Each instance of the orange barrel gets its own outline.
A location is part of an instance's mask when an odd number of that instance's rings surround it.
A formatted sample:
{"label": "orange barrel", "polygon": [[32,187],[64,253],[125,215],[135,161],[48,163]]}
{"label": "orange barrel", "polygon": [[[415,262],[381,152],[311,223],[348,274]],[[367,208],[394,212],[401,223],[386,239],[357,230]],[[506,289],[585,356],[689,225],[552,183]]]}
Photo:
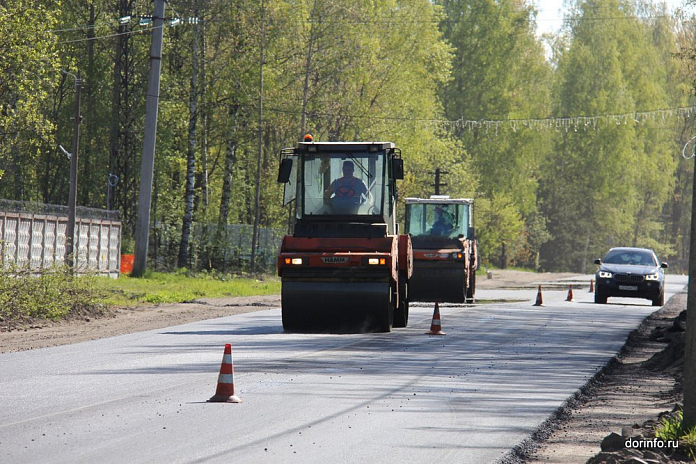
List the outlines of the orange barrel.
{"label": "orange barrel", "polygon": [[120,273],[125,274],[129,274],[133,271],[134,261],[134,254],[127,254],[121,255],[120,264]]}

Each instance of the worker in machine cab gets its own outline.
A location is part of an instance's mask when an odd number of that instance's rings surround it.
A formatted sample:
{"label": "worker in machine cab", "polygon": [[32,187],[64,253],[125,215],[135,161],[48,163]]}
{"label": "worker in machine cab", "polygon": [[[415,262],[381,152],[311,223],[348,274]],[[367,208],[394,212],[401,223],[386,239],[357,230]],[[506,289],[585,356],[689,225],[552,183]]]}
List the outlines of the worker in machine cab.
{"label": "worker in machine cab", "polygon": [[367,188],[362,180],[354,176],[354,171],[355,167],[353,161],[345,160],[342,166],[342,170],[343,176],[333,181],[330,186],[324,193],[324,198],[330,202],[335,212],[342,213],[353,214],[357,213],[358,208],[362,202],[361,198],[365,198],[367,193]]}
{"label": "worker in machine cab", "polygon": [[435,209],[435,220],[430,230],[430,235],[441,236],[449,236],[453,229],[454,228],[453,223],[451,216],[448,212],[444,210],[442,206],[438,205]]}

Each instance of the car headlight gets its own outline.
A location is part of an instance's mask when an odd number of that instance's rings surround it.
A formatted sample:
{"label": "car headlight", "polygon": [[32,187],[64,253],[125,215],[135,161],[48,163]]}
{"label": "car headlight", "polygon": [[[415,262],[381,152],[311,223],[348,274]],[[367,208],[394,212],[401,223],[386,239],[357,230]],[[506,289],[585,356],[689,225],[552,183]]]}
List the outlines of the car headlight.
{"label": "car headlight", "polygon": [[610,278],[612,277],[612,273],[607,271],[599,271],[599,274],[598,274],[600,278]]}
{"label": "car headlight", "polygon": [[655,274],[650,274],[645,276],[645,280],[650,281],[657,281],[659,280],[659,276],[656,272]]}

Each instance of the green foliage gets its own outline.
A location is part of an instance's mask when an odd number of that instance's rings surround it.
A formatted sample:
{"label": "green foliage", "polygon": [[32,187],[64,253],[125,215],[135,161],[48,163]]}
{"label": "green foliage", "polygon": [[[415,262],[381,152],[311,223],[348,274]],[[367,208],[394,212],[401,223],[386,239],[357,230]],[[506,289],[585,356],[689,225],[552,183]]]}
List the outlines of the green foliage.
{"label": "green foliage", "polygon": [[268,277],[263,280],[239,277],[232,274],[222,274],[214,271],[193,273],[185,269],[180,269],[174,273],[163,273],[147,271],[143,277],[133,278],[122,276],[118,279],[93,278],[93,284],[105,294],[104,303],[115,306],[133,306],[144,303],[149,304],[177,303],[189,301],[199,298],[235,297],[259,295],[276,294],[280,292],[280,283],[278,279]]}
{"label": "green foliage", "polygon": [[162,273],[147,271],[142,278],[121,277],[117,279],[86,275],[74,277],[65,266],[45,271],[11,268],[0,269],[0,320],[12,327],[24,325],[36,320],[59,320],[77,316],[98,316],[112,307],[132,307],[147,304],[177,303],[190,301],[198,298],[235,297],[275,294],[280,293],[280,281],[271,277],[254,279],[213,272],[203,272],[193,273],[183,268],[175,273]]}
{"label": "green foliage", "polygon": [[5,171],[0,189],[0,196],[7,196],[22,200],[38,199],[35,192],[38,187],[36,180],[39,173],[32,169],[33,163],[44,149],[44,141],[51,137],[55,121],[49,117],[45,109],[51,93],[60,77],[59,61],[56,51],[56,37],[49,32],[56,27],[56,12],[44,3],[25,0],[0,3],[0,49],[3,55],[0,64],[0,113],[0,176]]}
{"label": "green foliage", "polygon": [[692,460],[696,458],[696,426],[687,429],[683,423],[683,411],[678,411],[672,416],[663,417],[655,429],[655,437],[664,441],[678,441],[680,449],[684,450]]}
{"label": "green foliage", "polygon": [[103,294],[94,286],[94,281],[89,278],[74,277],[67,267],[62,266],[47,270],[32,270],[14,267],[0,268],[0,318],[11,326],[16,326],[38,319],[58,320],[82,314],[91,314],[100,313],[103,308],[101,301]]}
{"label": "green foliage", "polygon": [[[545,59],[543,47],[534,34],[532,19],[533,11],[529,5],[515,1],[476,0],[469,2],[443,0],[437,3],[442,4],[447,20],[441,25],[445,36],[455,49],[452,77],[440,90],[448,119],[493,120],[544,118],[549,114],[552,69]],[[477,200],[476,227],[481,238],[479,250],[483,256],[490,258],[499,257],[502,243],[506,243],[506,253],[511,260],[525,260],[521,250],[530,247],[525,242],[525,221],[534,215],[537,209],[536,195],[539,178],[538,168],[543,156],[549,152],[549,133],[521,130],[509,125],[501,125],[493,130],[475,129],[464,127],[455,128],[454,134],[468,154],[467,162],[473,165],[477,181],[471,194]],[[498,210],[499,203],[504,210]]]}
{"label": "green foliage", "polygon": [[[238,0],[194,0],[167,6],[167,17],[196,18],[200,21],[165,26],[152,205],[151,256],[159,270],[175,268],[185,209],[185,182],[193,173],[194,205],[192,221],[204,230],[189,243],[188,267],[215,268],[216,250],[207,236],[208,224],[253,224],[256,213],[256,178],[260,179],[259,225],[270,228],[286,228],[289,213],[282,207],[282,187],[275,182],[278,152],[309,132],[318,140],[384,140],[396,142],[404,154],[406,177],[399,185],[399,197],[431,195],[435,167],[447,172],[443,194],[475,199],[475,218],[482,256],[490,260],[506,259],[508,264],[551,270],[583,270],[610,245],[640,245],[654,248],[668,260],[687,256],[693,163],[676,156],[693,131],[694,120],[607,121],[576,128],[536,129],[513,121],[631,113],[691,105],[694,78],[693,23],[673,21],[660,5],[634,0],[575,0],[569,3],[570,20],[562,35],[552,39],[553,56],[547,61],[542,43],[535,34],[535,8],[530,0],[411,0],[393,1],[265,0],[263,12],[260,3]],[[61,70],[83,77],[78,205],[104,208],[107,202],[122,213],[125,251],[132,250],[138,196],[151,31],[136,20],[120,25],[119,16],[147,14],[153,3],[143,0],[126,1],[131,11],[118,11],[111,0],[45,2],[20,0],[0,5],[0,77],[0,109],[0,198],[66,204],[69,182],[68,163],[56,145],[71,146],[75,98],[74,79]],[[480,129],[442,120],[500,121]],[[108,174],[118,175],[119,183],[107,190]],[[260,59],[263,50],[263,85],[260,90]],[[259,101],[264,100],[259,128]]]}
{"label": "green foliage", "polygon": [[510,195],[503,193],[496,193],[491,200],[485,199],[479,199],[476,204],[476,216],[477,232],[479,243],[479,253],[483,259],[498,262],[503,258],[510,264],[514,263],[514,259],[509,258],[516,255],[521,244],[518,240],[520,233],[524,226],[523,220]]}
{"label": "green foliage", "polygon": [[[539,198],[543,213],[549,220],[548,229],[553,237],[542,249],[542,266],[548,270],[570,269],[585,272],[590,256],[602,256],[610,246],[649,246],[669,254],[670,248],[658,245],[664,242],[664,217],[661,213],[674,189],[674,175],[677,165],[675,137],[659,121],[636,124],[631,121],[617,121],[608,118],[589,127],[562,131],[555,140],[555,151],[544,160]],[[676,104],[665,69],[675,65],[666,50],[668,30],[664,25],[641,20],[635,5],[615,0],[602,0],[591,2],[576,2],[568,47],[557,51],[558,79],[556,89],[556,115],[613,115],[669,107]]]}

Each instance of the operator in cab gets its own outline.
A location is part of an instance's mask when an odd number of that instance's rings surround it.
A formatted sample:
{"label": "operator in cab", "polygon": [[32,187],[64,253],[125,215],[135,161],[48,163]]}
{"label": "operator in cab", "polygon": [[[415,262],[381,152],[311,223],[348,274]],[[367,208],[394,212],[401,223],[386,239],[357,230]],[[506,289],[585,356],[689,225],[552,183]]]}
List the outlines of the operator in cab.
{"label": "operator in cab", "polygon": [[333,181],[329,187],[324,192],[324,199],[332,205],[334,212],[338,213],[351,214],[356,214],[361,203],[361,198],[365,198],[368,189],[362,180],[354,176],[355,165],[351,160],[345,160],[342,166],[342,170],[343,176]]}
{"label": "operator in cab", "polygon": [[452,219],[449,212],[443,210],[442,206],[438,205],[435,209],[435,220],[430,231],[430,235],[443,236],[449,236],[453,229],[454,228]]}

